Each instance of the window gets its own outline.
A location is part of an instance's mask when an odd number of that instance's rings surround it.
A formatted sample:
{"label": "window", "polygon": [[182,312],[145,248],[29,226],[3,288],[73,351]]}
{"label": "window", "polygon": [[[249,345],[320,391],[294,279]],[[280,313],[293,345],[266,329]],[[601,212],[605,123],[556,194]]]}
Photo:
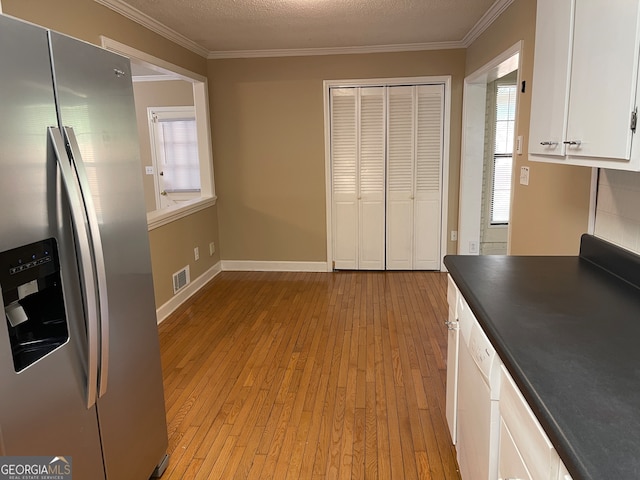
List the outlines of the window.
{"label": "window", "polygon": [[513,156],[514,132],[516,100],[516,85],[497,85],[495,119],[492,186],[490,204],[490,225],[507,225],[509,221],[510,209],[511,183]]}
{"label": "window", "polygon": [[201,187],[195,112],[193,107],[149,107],[149,116],[152,146],[152,153],[156,174],[156,197],[159,209],[198,198],[200,194]]}

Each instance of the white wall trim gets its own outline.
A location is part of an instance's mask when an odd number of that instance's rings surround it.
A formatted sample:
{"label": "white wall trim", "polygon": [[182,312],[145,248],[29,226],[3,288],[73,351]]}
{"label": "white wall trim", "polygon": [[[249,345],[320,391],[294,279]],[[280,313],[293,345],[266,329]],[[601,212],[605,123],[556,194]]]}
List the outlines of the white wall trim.
{"label": "white wall trim", "polygon": [[512,4],[514,0],[496,0],[494,3],[466,35],[461,42],[465,48],[469,47],[505,10]]}
{"label": "white wall trim", "polygon": [[191,282],[168,301],[156,310],[157,322],[159,324],[161,323],[181,305],[197,292],[222,271],[221,266],[221,262],[218,262],[197,278]]}
{"label": "white wall trim", "polygon": [[262,261],[240,260],[221,260],[221,267],[223,271],[265,271],[288,272],[327,272],[327,262],[307,262],[285,261]]}
{"label": "white wall trim", "polygon": [[327,271],[333,271],[332,200],[330,132],[330,88],[368,86],[388,86],[414,84],[443,84],[445,88],[445,98],[443,152],[441,200],[441,234],[440,257],[440,271],[446,271],[443,258],[447,254],[448,222],[448,196],[450,140],[451,96],[451,76],[425,76],[423,77],[403,77],[368,79],[326,80],[323,83],[324,111],[325,166],[326,227],[327,231]]}
{"label": "white wall trim", "polygon": [[250,58],[275,57],[306,56],[313,56],[355,54],[385,53],[415,51],[441,50],[448,49],[461,49],[466,47],[462,41],[451,41],[447,42],[434,42],[424,43],[360,46],[317,48],[272,49],[258,50],[213,51],[207,55],[207,59]]}
{"label": "white wall trim", "polygon": [[217,196],[201,198],[196,200],[172,207],[147,213],[147,218],[148,230],[150,231],[178,220],[210,207],[216,205]]}
{"label": "white wall trim", "polygon": [[159,82],[177,80],[182,80],[180,77],[172,75],[159,74],[157,75],[132,75],[132,83],[153,82]]}
{"label": "white wall trim", "polygon": [[181,34],[159,22],[146,14],[120,0],[94,0],[98,3],[143,26],[150,30],[175,43],[203,57],[207,57],[208,50],[200,45]]}

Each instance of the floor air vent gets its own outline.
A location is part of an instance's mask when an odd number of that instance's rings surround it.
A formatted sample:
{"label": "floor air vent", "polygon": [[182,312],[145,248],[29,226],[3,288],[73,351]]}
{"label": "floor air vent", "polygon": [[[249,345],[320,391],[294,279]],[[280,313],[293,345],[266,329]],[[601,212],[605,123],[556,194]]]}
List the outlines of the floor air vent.
{"label": "floor air vent", "polygon": [[174,294],[178,293],[181,290],[190,282],[190,278],[189,265],[179,271],[173,274],[173,288]]}

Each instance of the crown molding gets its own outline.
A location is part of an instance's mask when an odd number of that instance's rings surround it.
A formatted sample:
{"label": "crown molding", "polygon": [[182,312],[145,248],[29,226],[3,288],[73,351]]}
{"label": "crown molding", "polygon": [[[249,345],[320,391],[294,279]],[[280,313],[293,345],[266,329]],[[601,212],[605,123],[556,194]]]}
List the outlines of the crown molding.
{"label": "crown molding", "polygon": [[464,48],[468,48],[515,0],[496,0],[493,4],[465,36],[461,42]]}
{"label": "crown molding", "polygon": [[169,40],[205,58],[209,55],[209,51],[205,48],[181,34],[161,23],[137,9],[125,3],[121,0],[93,0],[100,4],[143,26]]}
{"label": "crown molding", "polygon": [[121,0],[93,0],[173,42],[203,57],[211,59],[253,58],[332,55],[382,53],[468,48],[515,0],[497,0],[464,37],[461,41],[364,46],[318,48],[286,49],[216,51],[210,51],[137,9],[125,3]]}
{"label": "crown molding", "polygon": [[439,42],[408,44],[384,45],[345,47],[314,48],[294,49],[249,50],[223,51],[211,51],[207,57],[209,59],[248,58],[271,57],[310,56],[350,54],[359,54],[382,53],[451,49],[466,48],[461,41],[453,41],[451,42]]}

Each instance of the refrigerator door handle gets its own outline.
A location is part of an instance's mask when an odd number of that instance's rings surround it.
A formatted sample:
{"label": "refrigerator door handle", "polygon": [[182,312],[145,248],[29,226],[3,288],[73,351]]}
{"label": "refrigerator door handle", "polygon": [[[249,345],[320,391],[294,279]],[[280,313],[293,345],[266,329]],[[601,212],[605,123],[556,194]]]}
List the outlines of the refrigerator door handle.
{"label": "refrigerator door handle", "polygon": [[88,349],[87,394],[87,409],[93,408],[97,399],[98,355],[99,342],[98,337],[98,306],[96,285],[85,215],[81,197],[66,151],[65,143],[59,128],[49,126],[48,131],[69,203],[71,212],[72,222],[75,231],[78,250],[80,257],[80,271],[82,276],[87,320],[86,324]]}
{"label": "refrigerator door handle", "polygon": [[103,249],[98,219],[92,196],[89,180],[84,162],[81,155],[73,128],[64,126],[64,133],[65,139],[70,149],[71,159],[76,171],[81,193],[86,209],[93,250],[93,258],[95,263],[98,288],[98,297],[100,317],[101,340],[99,371],[99,397],[103,396],[107,390],[109,358],[109,314],[107,280]]}

